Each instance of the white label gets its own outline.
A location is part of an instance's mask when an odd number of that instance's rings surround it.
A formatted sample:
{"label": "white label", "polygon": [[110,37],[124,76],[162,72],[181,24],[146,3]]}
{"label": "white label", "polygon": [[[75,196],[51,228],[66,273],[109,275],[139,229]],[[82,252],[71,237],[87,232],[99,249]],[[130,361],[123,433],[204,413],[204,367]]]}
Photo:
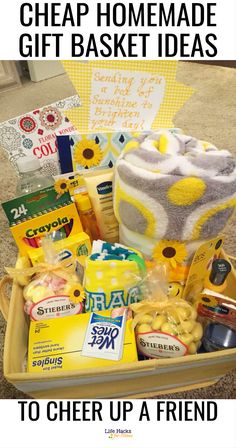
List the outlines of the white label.
{"label": "white label", "polygon": [[114,318],[104,316],[94,313],[91,314],[89,323],[87,329],[82,351],[82,356],[92,357],[113,360],[117,361],[121,359],[123,355],[123,346],[124,336],[126,317],[126,311],[122,316],[118,316]]}
{"label": "white label", "polygon": [[178,357],[183,356],[187,354],[187,346],[178,339],[177,338],[166,333],[158,332],[149,332],[147,333],[137,333],[136,338],[137,336],[137,343],[138,351],[145,356],[152,358],[169,357]]}
{"label": "white label", "polygon": [[78,314],[82,312],[82,303],[75,304],[70,301],[68,296],[53,296],[44,299],[37,303],[33,305],[30,311],[30,315],[31,319],[36,321],[59,317],[64,317],[66,316]]}
{"label": "white label", "polygon": [[115,130],[127,130],[138,131],[150,129],[153,121],[160,107],[164,97],[165,89],[165,80],[163,76],[146,72],[133,72],[126,70],[120,70],[93,68],[92,73],[92,84],[90,106],[90,116],[89,129],[99,129],[103,128]]}

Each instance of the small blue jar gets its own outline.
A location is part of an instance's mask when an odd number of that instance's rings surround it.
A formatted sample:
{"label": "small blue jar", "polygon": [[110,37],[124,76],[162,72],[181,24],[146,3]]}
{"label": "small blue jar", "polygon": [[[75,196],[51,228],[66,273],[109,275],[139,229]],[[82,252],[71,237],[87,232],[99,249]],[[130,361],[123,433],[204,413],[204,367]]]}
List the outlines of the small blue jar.
{"label": "small blue jar", "polygon": [[202,342],[204,349],[208,352],[232,348],[236,347],[236,331],[222,324],[218,323],[211,323],[206,326],[204,333]]}

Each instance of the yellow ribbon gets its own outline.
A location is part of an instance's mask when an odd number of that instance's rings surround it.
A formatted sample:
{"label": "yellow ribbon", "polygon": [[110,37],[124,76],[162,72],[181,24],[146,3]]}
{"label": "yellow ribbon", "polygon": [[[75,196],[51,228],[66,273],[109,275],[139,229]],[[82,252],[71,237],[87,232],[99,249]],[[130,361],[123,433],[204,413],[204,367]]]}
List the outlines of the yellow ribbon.
{"label": "yellow ribbon", "polygon": [[14,279],[17,280],[18,275],[22,275],[27,277],[31,277],[36,274],[41,274],[50,273],[60,271],[60,277],[68,281],[70,281],[71,274],[70,269],[68,272],[68,268],[66,265],[66,261],[62,261],[55,264],[41,263],[35,266],[27,268],[20,269],[8,267],[5,267],[6,272]]}

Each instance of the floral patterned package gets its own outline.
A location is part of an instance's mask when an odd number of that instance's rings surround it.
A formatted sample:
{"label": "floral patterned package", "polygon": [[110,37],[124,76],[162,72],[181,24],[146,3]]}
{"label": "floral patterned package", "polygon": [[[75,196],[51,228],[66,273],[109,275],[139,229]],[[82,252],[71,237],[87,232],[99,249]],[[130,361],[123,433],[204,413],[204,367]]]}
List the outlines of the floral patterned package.
{"label": "floral patterned package", "polygon": [[75,127],[65,115],[66,110],[79,107],[80,101],[78,96],[74,95],[65,99],[60,100],[53,104],[37,109],[18,117],[13,118],[0,124],[0,148],[6,151],[8,157],[13,166],[17,170],[16,161],[22,157],[32,158],[37,157],[45,174],[57,175],[60,172],[57,149],[56,134],[61,135],[67,134],[75,131]]}

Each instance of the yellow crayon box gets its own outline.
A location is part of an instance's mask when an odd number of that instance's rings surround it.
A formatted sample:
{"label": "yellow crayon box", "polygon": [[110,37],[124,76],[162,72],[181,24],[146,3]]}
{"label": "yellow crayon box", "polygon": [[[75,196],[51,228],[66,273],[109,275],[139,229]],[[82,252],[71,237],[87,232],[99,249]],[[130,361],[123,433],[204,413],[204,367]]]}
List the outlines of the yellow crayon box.
{"label": "yellow crayon box", "polygon": [[83,231],[82,226],[75,204],[72,203],[58,209],[34,218],[33,219],[29,219],[11,227],[10,228],[11,232],[20,251],[20,255],[25,256],[30,248],[33,249],[39,248],[41,244],[41,238],[56,231],[60,231],[60,232],[64,238],[75,235]]}
{"label": "yellow crayon box", "polygon": [[[70,260],[71,258],[76,259],[83,264],[83,259],[89,255],[91,251],[91,244],[89,236],[84,232],[80,232],[80,233],[58,241],[55,241],[53,244],[58,255],[60,260]],[[32,249],[28,251],[28,255],[30,259],[33,266],[39,263],[44,262],[44,253],[42,247],[36,249]]]}
{"label": "yellow crayon box", "polygon": [[[116,361],[109,359],[103,359],[81,355],[88,326],[91,317],[91,313],[83,314],[35,322],[31,322],[30,326],[28,350],[28,372],[44,372],[48,374],[49,372],[75,370],[94,368],[130,363],[137,361],[137,352],[134,331],[132,327],[132,319],[126,320],[125,328],[123,354],[120,360]],[[111,315],[111,310],[96,313],[101,316],[105,316],[109,318]]]}

